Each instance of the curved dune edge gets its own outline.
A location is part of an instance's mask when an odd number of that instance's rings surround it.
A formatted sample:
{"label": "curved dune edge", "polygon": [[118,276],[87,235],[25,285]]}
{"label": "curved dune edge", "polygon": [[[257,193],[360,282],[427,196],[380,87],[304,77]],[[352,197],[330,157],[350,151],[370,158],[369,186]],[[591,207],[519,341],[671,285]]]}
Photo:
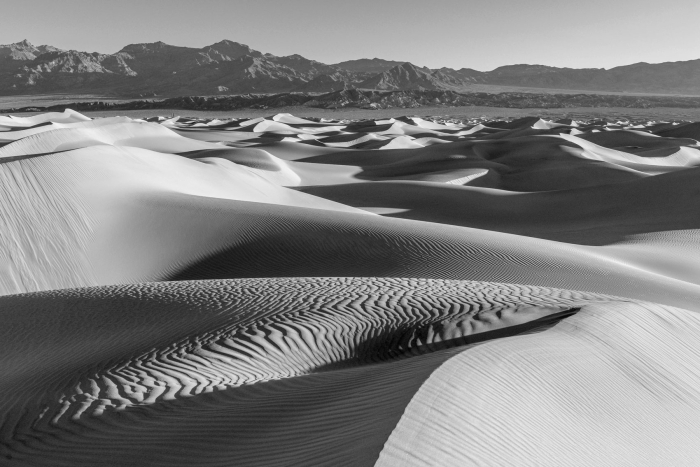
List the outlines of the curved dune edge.
{"label": "curved dune edge", "polygon": [[[358,453],[370,439],[375,459],[381,445],[378,432],[386,439],[411,396],[434,368],[459,349],[484,339],[496,339],[550,325],[589,303],[611,301],[613,297],[554,289],[481,282],[375,278],[293,278],[157,283],[46,292],[0,297],[1,317],[4,324],[0,348],[2,430],[0,434],[4,458],[33,465],[61,461],[72,465],[111,462],[110,457],[138,449],[124,439],[145,436],[137,447],[153,459],[160,456],[178,465],[186,465],[211,446],[209,442],[191,444],[178,461],[161,451],[203,422],[201,409],[210,421],[205,431],[220,441],[230,430],[275,431],[276,435],[260,437],[254,443],[271,443],[277,435],[285,446],[293,440],[299,456],[319,455],[318,462],[331,462],[321,454],[331,448],[313,437],[321,425],[330,445],[341,444],[346,451]],[[284,452],[250,452],[240,446],[242,439],[230,439],[231,447],[211,456],[236,456],[248,451],[251,463],[291,462]],[[376,426],[376,432],[361,430],[344,440],[346,411],[355,412],[355,430],[390,412],[392,418]],[[290,405],[280,421],[265,417],[251,422],[252,413],[265,409],[264,403]],[[40,459],[45,452],[53,453],[44,462]],[[308,404],[318,404],[324,410],[314,410]],[[316,414],[306,423],[307,411]]]}
{"label": "curved dune edge", "polygon": [[491,342],[456,355],[431,374],[412,399],[380,455],[377,466],[477,465],[482,466],[522,465],[553,466],[580,465],[612,466],[625,465],[649,466],[662,465],[693,466],[700,462],[700,435],[695,428],[700,417],[700,356],[696,343],[700,335],[700,315],[683,310],[649,303],[610,303],[585,305],[579,313],[543,333]]}

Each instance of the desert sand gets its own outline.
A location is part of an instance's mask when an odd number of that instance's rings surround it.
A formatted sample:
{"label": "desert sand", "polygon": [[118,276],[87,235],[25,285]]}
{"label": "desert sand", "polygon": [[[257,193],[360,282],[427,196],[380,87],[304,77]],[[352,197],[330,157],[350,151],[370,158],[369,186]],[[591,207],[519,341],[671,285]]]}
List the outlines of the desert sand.
{"label": "desert sand", "polygon": [[458,121],[451,119],[403,117],[368,120],[323,119],[282,114],[250,118],[120,117],[93,118],[70,111],[0,119],[0,466],[232,465],[535,466],[700,466],[700,210],[700,126],[696,123],[641,119],[542,119]]}

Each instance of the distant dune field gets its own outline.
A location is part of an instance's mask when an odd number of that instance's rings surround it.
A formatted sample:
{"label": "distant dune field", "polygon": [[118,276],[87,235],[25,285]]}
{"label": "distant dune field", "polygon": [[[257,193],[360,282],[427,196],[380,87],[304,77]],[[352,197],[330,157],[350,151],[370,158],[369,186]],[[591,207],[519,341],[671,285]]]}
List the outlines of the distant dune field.
{"label": "distant dune field", "polygon": [[[290,113],[296,116],[310,118],[324,117],[330,119],[375,119],[392,118],[400,112],[417,116],[435,116],[460,120],[466,123],[475,118],[483,118],[489,120],[509,119],[528,117],[534,113],[543,118],[552,120],[567,119],[576,119],[607,118],[627,120],[665,120],[669,121],[700,120],[700,109],[686,108],[647,108],[603,107],[593,108],[589,107],[540,109],[475,106],[429,106],[412,109],[403,109],[393,108],[372,110],[356,108],[322,109],[300,106],[291,106],[273,109],[252,109],[217,111],[211,110],[159,109],[127,110],[108,110],[83,112],[84,115],[94,118],[125,116],[141,119],[156,115],[201,118],[241,119],[263,117],[268,117],[274,113]],[[0,101],[4,108],[35,105],[40,106],[63,105],[68,102],[95,101],[95,97],[68,96],[57,101],[54,95],[36,100],[15,100],[15,98],[0,97]],[[28,116],[40,115],[45,112],[26,112],[17,115]],[[108,100],[103,97],[98,100]]]}
{"label": "distant dune field", "polygon": [[391,109],[361,113],[324,111],[326,118],[261,111],[234,118],[145,114],[99,118],[70,111],[0,118],[0,466],[258,465],[505,466],[700,465],[700,189],[700,124],[672,109],[608,109],[582,119],[572,108],[531,117],[527,110],[471,109],[437,118],[391,117]]}

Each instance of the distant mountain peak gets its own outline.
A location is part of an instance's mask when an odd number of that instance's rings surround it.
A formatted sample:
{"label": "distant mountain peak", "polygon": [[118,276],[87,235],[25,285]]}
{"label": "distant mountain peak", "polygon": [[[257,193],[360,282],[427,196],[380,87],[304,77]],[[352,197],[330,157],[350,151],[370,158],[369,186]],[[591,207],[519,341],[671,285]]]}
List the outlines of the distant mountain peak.
{"label": "distant mountain peak", "polygon": [[369,59],[363,58],[364,59],[350,60],[334,64],[334,66],[348,71],[362,73],[370,73],[374,74],[381,73],[390,69],[397,65],[404,63],[400,61],[393,61],[376,58]]}
{"label": "distant mountain peak", "polygon": [[179,47],[167,44],[161,41],[155,41],[157,42],[145,43],[138,43],[130,44],[121,49],[120,52],[135,53],[153,53],[161,51],[165,49],[176,49],[181,47]]}
{"label": "distant mountain peak", "polygon": [[205,47],[204,48],[217,46],[226,47],[239,48],[253,50],[253,49],[246,44],[241,43],[234,41],[226,39],[220,41]]}
{"label": "distant mountain peak", "polygon": [[228,45],[232,44],[241,45],[247,47],[247,45],[234,41],[227,39],[222,39],[222,40],[214,44],[214,45],[219,44],[224,44]]}
{"label": "distant mountain peak", "polygon": [[[225,39],[209,46],[203,47],[202,50],[209,55],[212,60],[221,61],[221,60],[225,61],[232,60],[245,56],[258,57],[263,57],[262,53],[249,47],[248,45]],[[212,51],[219,55],[216,56],[212,56]]]}
{"label": "distant mountain peak", "polygon": [[35,59],[41,52],[32,44],[26,39],[15,43],[0,45],[0,57],[5,57],[15,61],[26,61]]}

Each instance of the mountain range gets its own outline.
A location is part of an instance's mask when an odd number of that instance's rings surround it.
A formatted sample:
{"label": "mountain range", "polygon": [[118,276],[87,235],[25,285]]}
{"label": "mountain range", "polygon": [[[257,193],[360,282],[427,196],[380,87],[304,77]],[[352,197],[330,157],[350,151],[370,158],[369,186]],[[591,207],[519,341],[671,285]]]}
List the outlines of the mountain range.
{"label": "mountain range", "polygon": [[26,40],[0,47],[0,95],[65,93],[78,94],[90,93],[123,97],[135,97],[295,92],[322,93],[352,89],[391,90],[435,90],[470,92],[477,85],[510,86],[546,89],[700,95],[700,60],[661,63],[657,64],[641,63],[607,69],[599,68],[577,69],[525,64],[504,66],[485,72],[467,68],[457,70],[449,68],[431,69],[406,62],[377,59],[360,59],[331,64],[326,64],[297,55],[277,56],[255,50],[244,44],[226,40],[201,48],[174,46],[159,42],[127,45],[115,54],[64,50],[48,45],[36,46]]}

